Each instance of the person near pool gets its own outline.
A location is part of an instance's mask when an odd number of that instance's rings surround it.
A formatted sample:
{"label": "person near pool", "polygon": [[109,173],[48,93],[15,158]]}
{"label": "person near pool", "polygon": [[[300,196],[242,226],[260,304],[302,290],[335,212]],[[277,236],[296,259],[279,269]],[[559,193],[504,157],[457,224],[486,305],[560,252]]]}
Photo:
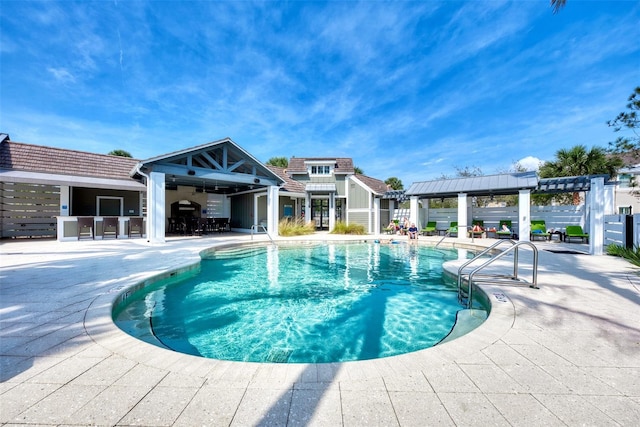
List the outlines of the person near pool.
{"label": "person near pool", "polygon": [[417,239],[418,228],[416,227],[415,223],[411,223],[411,225],[408,229],[408,233],[409,239]]}

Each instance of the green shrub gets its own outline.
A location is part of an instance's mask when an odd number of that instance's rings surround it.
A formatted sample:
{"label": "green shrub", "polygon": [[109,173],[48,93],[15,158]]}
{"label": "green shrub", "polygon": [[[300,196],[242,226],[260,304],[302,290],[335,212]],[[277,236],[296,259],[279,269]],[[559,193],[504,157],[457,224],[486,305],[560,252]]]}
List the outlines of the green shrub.
{"label": "green shrub", "polygon": [[341,221],[337,221],[334,228],[331,232],[331,234],[343,234],[358,235],[362,235],[366,234],[364,226],[359,224],[347,224]]}
{"label": "green shrub", "polygon": [[278,227],[279,235],[284,236],[291,236],[306,235],[311,234],[315,232],[315,225],[313,221],[305,222],[303,218],[285,218],[280,221]]}
{"label": "green shrub", "polygon": [[635,265],[640,266],[640,247],[636,245],[633,249],[621,246],[622,245],[607,245],[607,254],[614,256],[618,256],[626,259],[630,262]]}

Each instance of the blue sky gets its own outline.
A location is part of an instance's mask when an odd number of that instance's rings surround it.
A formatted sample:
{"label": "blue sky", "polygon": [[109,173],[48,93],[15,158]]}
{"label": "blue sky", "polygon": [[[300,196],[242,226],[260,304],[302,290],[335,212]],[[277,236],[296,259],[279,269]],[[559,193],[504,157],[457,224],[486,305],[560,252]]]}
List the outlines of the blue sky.
{"label": "blue sky", "polygon": [[264,163],[273,156],[298,157],[324,156],[349,157],[368,175],[382,180],[395,175],[408,187],[413,182],[456,175],[456,168],[478,167],[485,175],[509,170],[516,161],[529,158],[552,160],[557,150],[580,144],[604,147],[618,136],[605,123],[625,109],[626,99],[640,82],[640,3],[636,1],[568,1],[566,7],[554,16],[547,1],[285,2],[181,2],[171,1],[29,2],[0,0],[0,131],[15,141],[102,153],[121,148],[142,159],[229,137]]}

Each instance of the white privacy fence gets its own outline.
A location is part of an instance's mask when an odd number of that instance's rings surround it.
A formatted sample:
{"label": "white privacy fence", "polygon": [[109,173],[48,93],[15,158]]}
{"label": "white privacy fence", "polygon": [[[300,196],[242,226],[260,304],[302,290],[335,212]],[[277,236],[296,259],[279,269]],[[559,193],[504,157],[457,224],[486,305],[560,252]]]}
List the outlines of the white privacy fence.
{"label": "white privacy fence", "polygon": [[[568,225],[579,225],[588,230],[584,205],[575,206],[573,205],[564,205],[562,206],[532,206],[530,220],[544,220],[547,228],[564,231],[564,228]],[[518,206],[512,207],[481,207],[469,208],[468,217],[469,226],[472,220],[482,220],[485,227],[498,227],[500,220],[511,220],[513,229],[519,228]],[[456,208],[428,209],[420,209],[419,218],[420,226],[424,227],[428,221],[437,221],[437,229],[447,229],[451,221],[457,221],[458,212]]]}

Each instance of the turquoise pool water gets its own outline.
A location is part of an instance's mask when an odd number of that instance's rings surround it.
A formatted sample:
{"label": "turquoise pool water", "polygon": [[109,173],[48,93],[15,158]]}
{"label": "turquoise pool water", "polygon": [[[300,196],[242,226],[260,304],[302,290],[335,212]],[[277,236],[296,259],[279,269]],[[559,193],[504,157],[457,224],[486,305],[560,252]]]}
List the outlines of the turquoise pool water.
{"label": "turquoise pool water", "polygon": [[355,244],[323,244],[296,246],[273,246],[215,251],[211,257],[202,261],[200,271],[176,276],[150,285],[132,294],[114,308],[114,320],[121,329],[143,340],[181,352],[211,358],[238,361],[296,363],[321,363],[380,358],[419,350],[435,345],[449,333],[455,322],[457,312],[463,308],[458,302],[456,289],[442,280],[442,261],[458,258],[457,252],[410,244],[359,243]]}

